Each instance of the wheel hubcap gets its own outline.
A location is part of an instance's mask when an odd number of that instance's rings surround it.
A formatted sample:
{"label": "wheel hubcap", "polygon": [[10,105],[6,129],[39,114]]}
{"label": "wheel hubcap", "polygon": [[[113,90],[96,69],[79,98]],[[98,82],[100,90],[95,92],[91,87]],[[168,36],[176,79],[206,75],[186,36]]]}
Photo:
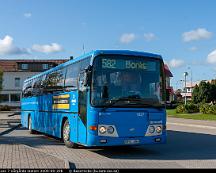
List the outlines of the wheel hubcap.
{"label": "wheel hubcap", "polygon": [[64,132],[63,137],[65,141],[68,141],[69,140],[69,136],[70,132],[69,124],[67,124],[64,129]]}

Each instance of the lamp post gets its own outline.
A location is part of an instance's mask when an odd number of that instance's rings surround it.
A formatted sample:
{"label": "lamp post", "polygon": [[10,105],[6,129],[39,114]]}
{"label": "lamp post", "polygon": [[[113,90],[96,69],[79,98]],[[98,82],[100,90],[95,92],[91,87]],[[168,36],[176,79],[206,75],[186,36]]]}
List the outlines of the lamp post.
{"label": "lamp post", "polygon": [[188,72],[184,72],[184,74],[183,74],[185,78],[184,82],[185,80],[185,89],[184,87],[185,92],[184,90],[185,96],[185,106],[187,104],[186,91],[186,77],[188,76]]}

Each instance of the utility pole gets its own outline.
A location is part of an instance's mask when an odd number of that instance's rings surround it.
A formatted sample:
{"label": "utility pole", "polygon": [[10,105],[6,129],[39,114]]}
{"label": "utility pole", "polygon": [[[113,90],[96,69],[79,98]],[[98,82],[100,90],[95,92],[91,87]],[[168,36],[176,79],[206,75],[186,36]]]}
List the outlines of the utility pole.
{"label": "utility pole", "polygon": [[83,52],[85,55],[85,46],[83,42]]}
{"label": "utility pole", "polygon": [[185,89],[184,87],[185,92],[184,90],[185,96],[185,106],[187,104],[186,91],[187,91],[186,88],[186,77],[188,76],[188,72],[184,72],[185,82]]}

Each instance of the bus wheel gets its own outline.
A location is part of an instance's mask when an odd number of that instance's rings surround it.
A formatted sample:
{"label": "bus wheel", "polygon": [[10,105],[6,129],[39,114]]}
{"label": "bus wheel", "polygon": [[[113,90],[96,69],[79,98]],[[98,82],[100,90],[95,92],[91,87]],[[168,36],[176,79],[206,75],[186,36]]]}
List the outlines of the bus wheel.
{"label": "bus wheel", "polygon": [[63,140],[65,145],[69,148],[77,148],[77,144],[74,143],[70,141],[70,125],[68,120],[67,119],[64,123],[63,128]]}
{"label": "bus wheel", "polygon": [[28,121],[28,129],[30,134],[34,134],[35,132],[32,128],[32,121],[31,116],[29,116]]}

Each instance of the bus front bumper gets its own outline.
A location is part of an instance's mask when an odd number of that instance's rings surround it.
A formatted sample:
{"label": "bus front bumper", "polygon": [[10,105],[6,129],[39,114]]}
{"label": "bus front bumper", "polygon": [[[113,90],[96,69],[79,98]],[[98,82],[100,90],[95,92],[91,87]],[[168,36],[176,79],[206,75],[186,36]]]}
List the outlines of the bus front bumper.
{"label": "bus front bumper", "polygon": [[89,135],[88,138],[87,146],[117,146],[136,145],[154,144],[162,144],[166,143],[166,134],[163,134],[159,136],[153,136],[135,137],[109,137],[101,136]]}

